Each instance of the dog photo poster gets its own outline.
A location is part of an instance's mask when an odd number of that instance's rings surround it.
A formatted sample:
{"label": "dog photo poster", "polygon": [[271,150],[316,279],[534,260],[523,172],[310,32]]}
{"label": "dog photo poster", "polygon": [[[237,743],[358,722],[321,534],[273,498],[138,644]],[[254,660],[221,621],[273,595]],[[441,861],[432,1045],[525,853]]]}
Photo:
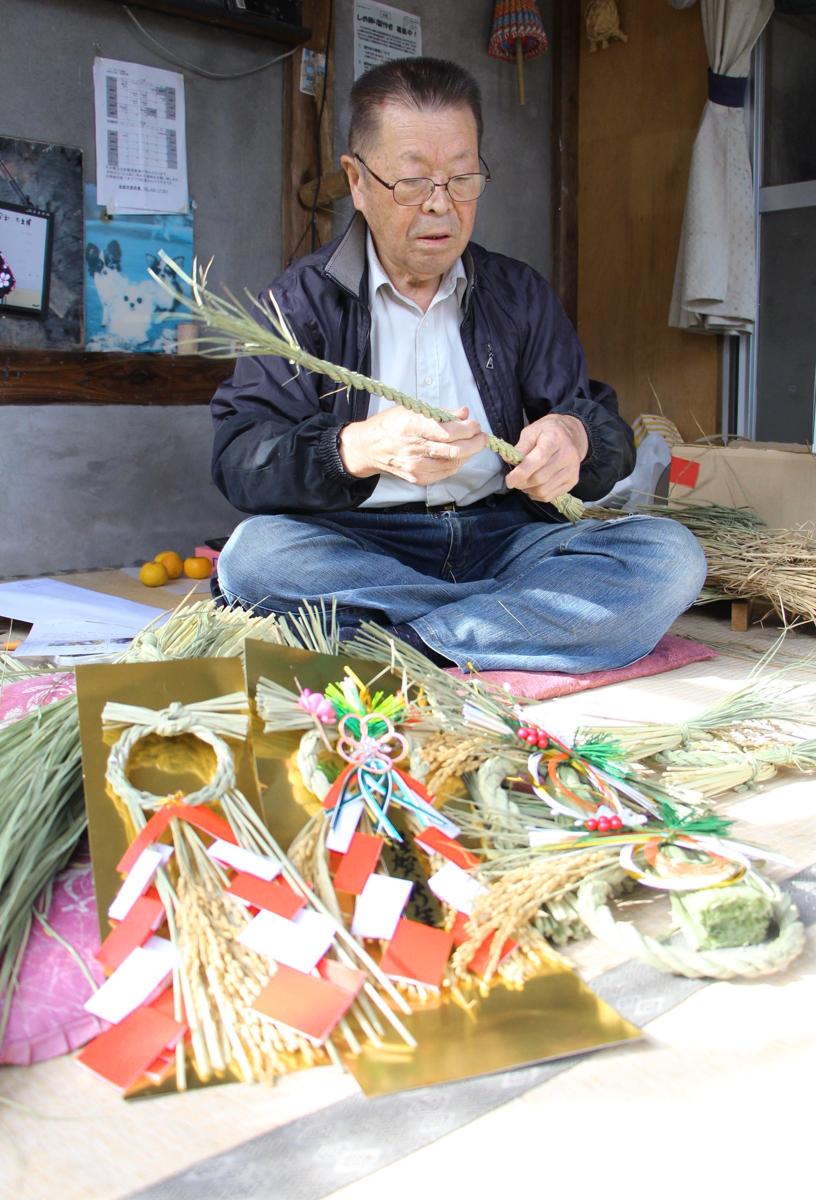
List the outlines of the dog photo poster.
{"label": "dog photo poster", "polygon": [[131,351],[175,354],[178,349],[177,327],[190,321],[189,313],[148,274],[151,268],[178,287],[180,282],[169,268],[161,264],[158,253],[161,248],[186,271],[190,271],[193,258],[193,213],[171,214],[116,214],[111,217],[96,203],[96,185],[88,184],[85,189],[85,329],[86,349],[93,351]]}

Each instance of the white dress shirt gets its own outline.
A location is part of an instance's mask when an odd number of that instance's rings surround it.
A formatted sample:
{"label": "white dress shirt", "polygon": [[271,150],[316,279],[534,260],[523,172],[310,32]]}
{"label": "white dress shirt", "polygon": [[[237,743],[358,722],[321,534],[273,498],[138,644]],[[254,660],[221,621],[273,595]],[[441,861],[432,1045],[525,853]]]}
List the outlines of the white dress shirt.
{"label": "white dress shirt", "polygon": [[[460,258],[446,273],[426,313],[414,301],[399,293],[380,264],[370,232],[366,233],[371,317],[371,376],[439,408],[454,410],[466,404],[470,416],[488,433],[490,426],[460,337],[461,305],[466,285],[466,274]],[[383,471],[374,491],[361,507],[381,507],[419,501],[433,507],[451,502],[466,506],[505,488],[501,459],[488,448],[465,461],[454,475],[426,486],[410,483]],[[393,407],[393,403],[379,396],[370,396],[369,417]]]}

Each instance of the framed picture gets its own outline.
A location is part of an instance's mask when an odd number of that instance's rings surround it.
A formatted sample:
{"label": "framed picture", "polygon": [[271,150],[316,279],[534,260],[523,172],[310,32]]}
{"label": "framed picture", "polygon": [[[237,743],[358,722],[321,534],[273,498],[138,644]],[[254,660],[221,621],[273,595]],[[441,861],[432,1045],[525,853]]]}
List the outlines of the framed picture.
{"label": "framed picture", "polygon": [[43,320],[48,314],[53,228],[53,214],[0,200],[0,315],[26,316]]}

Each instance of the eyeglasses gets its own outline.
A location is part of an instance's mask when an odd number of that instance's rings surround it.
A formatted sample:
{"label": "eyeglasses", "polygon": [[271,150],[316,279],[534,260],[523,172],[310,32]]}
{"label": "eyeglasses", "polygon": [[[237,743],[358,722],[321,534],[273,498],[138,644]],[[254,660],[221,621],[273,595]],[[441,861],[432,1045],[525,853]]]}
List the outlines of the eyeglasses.
{"label": "eyeglasses", "polygon": [[491,178],[488,166],[480,154],[479,159],[484,168],[484,172],[470,173],[453,176],[443,183],[438,183],[428,177],[402,178],[392,184],[385,181],[372,170],[356,151],[354,156],[375,180],[392,192],[394,201],[401,206],[420,206],[433,196],[437,187],[444,187],[453,201],[462,203],[475,201],[480,197]]}

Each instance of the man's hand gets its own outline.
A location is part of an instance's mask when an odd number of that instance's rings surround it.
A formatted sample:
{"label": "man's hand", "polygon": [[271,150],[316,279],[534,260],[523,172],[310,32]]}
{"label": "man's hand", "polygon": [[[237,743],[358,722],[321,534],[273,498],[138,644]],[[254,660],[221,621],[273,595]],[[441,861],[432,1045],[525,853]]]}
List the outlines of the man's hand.
{"label": "man's hand", "polygon": [[365,420],[349,424],[340,432],[339,451],[345,470],[354,477],[363,478],[385,472],[411,483],[427,485],[454,475],[464,461],[483,450],[487,444],[487,438],[476,421],[468,418],[468,408],[462,407],[453,414],[456,419],[441,423],[396,406]]}
{"label": "man's hand", "polygon": [[525,456],[523,461],[508,474],[505,481],[508,488],[516,488],[535,500],[549,502],[559,495],[569,492],[578,481],[581,464],[588,451],[588,439],[584,425],[579,418],[564,414],[549,414],[525,427],[515,448]]}

